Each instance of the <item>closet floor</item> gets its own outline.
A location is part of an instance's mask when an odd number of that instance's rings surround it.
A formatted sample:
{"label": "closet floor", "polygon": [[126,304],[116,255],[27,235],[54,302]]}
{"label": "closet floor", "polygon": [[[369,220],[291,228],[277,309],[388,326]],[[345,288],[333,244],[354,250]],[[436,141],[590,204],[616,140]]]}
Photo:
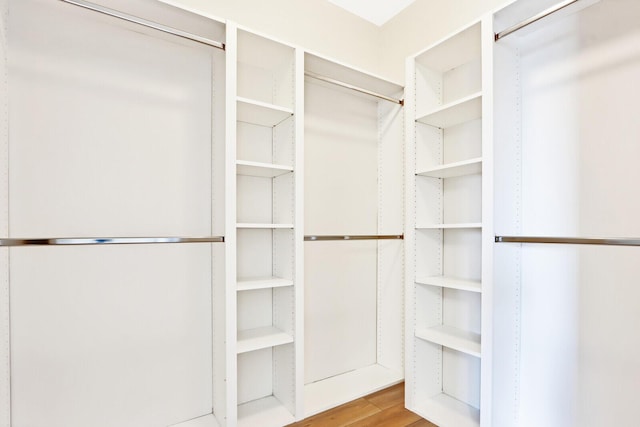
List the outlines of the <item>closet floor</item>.
{"label": "closet floor", "polygon": [[299,422],[292,424],[286,427],[438,427],[404,408],[404,383],[396,385],[313,416]]}

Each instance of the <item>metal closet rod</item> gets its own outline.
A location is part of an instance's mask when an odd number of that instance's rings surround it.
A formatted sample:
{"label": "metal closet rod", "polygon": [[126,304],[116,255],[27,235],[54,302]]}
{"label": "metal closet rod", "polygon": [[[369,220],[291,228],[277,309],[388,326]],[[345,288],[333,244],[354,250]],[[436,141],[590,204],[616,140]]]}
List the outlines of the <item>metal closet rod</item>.
{"label": "metal closet rod", "polygon": [[150,28],[157,30],[183,38],[220,49],[225,51],[225,44],[221,42],[202,37],[194,34],[170,27],[128,14],[99,5],[81,0],[60,0],[66,3],[81,7],[113,17]]}
{"label": "metal closet rod", "polygon": [[33,246],[64,246],[87,245],[102,245],[125,244],[149,244],[198,243],[222,243],[225,241],[224,236],[210,236],[206,237],[119,237],[115,238],[105,237],[75,238],[52,238],[30,239],[4,238],[0,239],[0,247]]}
{"label": "metal closet rod", "polygon": [[581,0],[566,0],[538,14],[502,31],[496,34],[495,35],[495,40],[496,42],[503,38],[524,28],[536,22],[573,4]]}
{"label": "metal closet rod", "polygon": [[309,71],[305,71],[305,76],[318,80],[343,87],[357,92],[376,97],[381,99],[402,105],[404,105],[404,100],[400,99],[400,100],[362,88],[328,77],[317,74]]}
{"label": "metal closet rod", "polygon": [[404,235],[306,235],[304,237],[304,241],[332,241],[339,240],[337,241],[354,240],[400,240],[404,239]]}
{"label": "metal closet rod", "polygon": [[555,244],[567,244],[590,245],[630,246],[640,246],[640,238],[582,238],[560,237],[549,237],[527,236],[495,236],[495,242],[502,243],[532,243]]}

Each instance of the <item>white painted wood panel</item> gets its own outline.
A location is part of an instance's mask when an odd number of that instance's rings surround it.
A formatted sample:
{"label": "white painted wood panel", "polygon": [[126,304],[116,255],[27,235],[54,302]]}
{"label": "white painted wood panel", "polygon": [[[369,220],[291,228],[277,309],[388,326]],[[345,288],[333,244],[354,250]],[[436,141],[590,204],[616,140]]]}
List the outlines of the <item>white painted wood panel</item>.
{"label": "white painted wood panel", "polygon": [[[638,88],[632,83],[640,70],[638,50],[640,6],[634,1],[602,1],[573,15],[553,19],[505,42],[498,51],[496,86],[504,104],[497,113],[506,118],[513,114],[507,110],[520,104],[521,120],[514,125],[501,124],[498,142],[507,149],[499,158],[504,178],[517,180],[514,185],[501,184],[502,212],[520,214],[515,221],[502,214],[499,228],[523,235],[637,237],[640,205],[633,195],[639,177],[634,162],[639,153],[636,142],[640,129],[633,113],[638,108]],[[520,251],[512,247],[499,248],[500,286],[516,286],[516,293],[510,295],[514,305],[505,311],[521,326],[516,332],[503,327],[503,338],[518,340],[509,359],[499,356],[515,373],[516,400],[504,411],[497,409],[499,425],[594,426],[598,425],[634,425],[640,413],[632,398],[636,387],[631,384],[640,374],[640,343],[630,325],[638,324],[637,249],[562,245],[524,245]],[[506,69],[516,74],[518,79],[500,79]],[[513,12],[508,9],[499,17],[502,23]],[[507,391],[510,379],[501,377],[501,384]],[[519,201],[521,212],[512,204]]]}
{"label": "white painted wood panel", "polygon": [[[377,186],[378,160],[377,109],[375,102],[308,82],[306,86],[305,120],[305,234],[377,234],[378,208]],[[305,242],[305,382],[310,383],[376,363],[376,345],[377,245],[375,241],[340,242]]]}
{"label": "white painted wood panel", "polygon": [[211,244],[188,245],[152,245],[142,246],[17,248],[11,253],[12,324],[12,421],[15,426],[39,425],[58,426],[111,426],[168,425],[210,412],[212,400],[211,305]]}
{"label": "white painted wood panel", "polygon": [[79,236],[210,235],[211,229],[212,56],[210,50],[194,43],[189,46],[122,28],[94,13],[84,12],[70,5],[33,0],[12,3],[12,22],[10,67],[11,83],[9,95],[11,100],[10,135],[11,234],[16,237]]}

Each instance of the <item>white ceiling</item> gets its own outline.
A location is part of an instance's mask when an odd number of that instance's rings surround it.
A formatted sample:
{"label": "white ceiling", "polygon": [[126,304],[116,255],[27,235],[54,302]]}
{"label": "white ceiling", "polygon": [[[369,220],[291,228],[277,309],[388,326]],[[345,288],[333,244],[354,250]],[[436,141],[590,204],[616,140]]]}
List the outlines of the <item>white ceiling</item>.
{"label": "white ceiling", "polygon": [[416,0],[327,0],[330,2],[358,16],[379,26],[381,26],[397,14],[414,2]]}

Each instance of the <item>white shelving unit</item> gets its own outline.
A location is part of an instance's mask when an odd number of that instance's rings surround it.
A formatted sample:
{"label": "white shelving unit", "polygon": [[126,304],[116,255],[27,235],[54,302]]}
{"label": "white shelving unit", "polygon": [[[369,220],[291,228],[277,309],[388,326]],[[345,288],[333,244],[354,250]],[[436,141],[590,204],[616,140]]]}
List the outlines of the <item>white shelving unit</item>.
{"label": "white shelving unit", "polygon": [[[404,376],[402,352],[403,346],[403,245],[401,240],[355,241],[305,241],[305,416],[309,416],[400,382]],[[307,76],[305,93],[305,235],[354,235],[403,234],[403,126],[404,108],[399,104],[367,95]],[[305,71],[317,75],[398,99],[403,98],[403,88],[399,85],[308,52],[305,57]]]}
{"label": "white shelving unit", "polygon": [[236,309],[227,318],[236,363],[229,365],[228,377],[235,388],[229,397],[231,414],[226,425],[251,427],[256,425],[280,427],[302,417],[301,357],[302,239],[301,195],[302,187],[302,113],[303,109],[302,76],[302,55],[299,50],[228,23],[228,38],[236,43],[228,43],[228,102],[236,114],[228,118],[232,129],[227,138],[227,166],[235,172],[227,189],[236,196],[228,202],[227,211],[234,220],[228,223],[228,253],[233,259],[228,262],[228,290],[234,293],[228,304]]}
{"label": "white shelving unit", "polygon": [[490,30],[484,20],[462,30],[408,59],[407,66],[407,184],[407,212],[405,237],[407,257],[406,386],[406,404],[408,408],[441,427],[490,426],[490,398],[486,391],[490,389],[490,342],[482,338],[491,328],[489,301],[491,285],[488,243],[491,230],[491,211],[486,209],[486,199],[490,199],[491,170],[485,159],[491,159],[490,142],[490,116],[486,117],[491,97],[491,86],[486,84],[487,64],[485,40]]}

